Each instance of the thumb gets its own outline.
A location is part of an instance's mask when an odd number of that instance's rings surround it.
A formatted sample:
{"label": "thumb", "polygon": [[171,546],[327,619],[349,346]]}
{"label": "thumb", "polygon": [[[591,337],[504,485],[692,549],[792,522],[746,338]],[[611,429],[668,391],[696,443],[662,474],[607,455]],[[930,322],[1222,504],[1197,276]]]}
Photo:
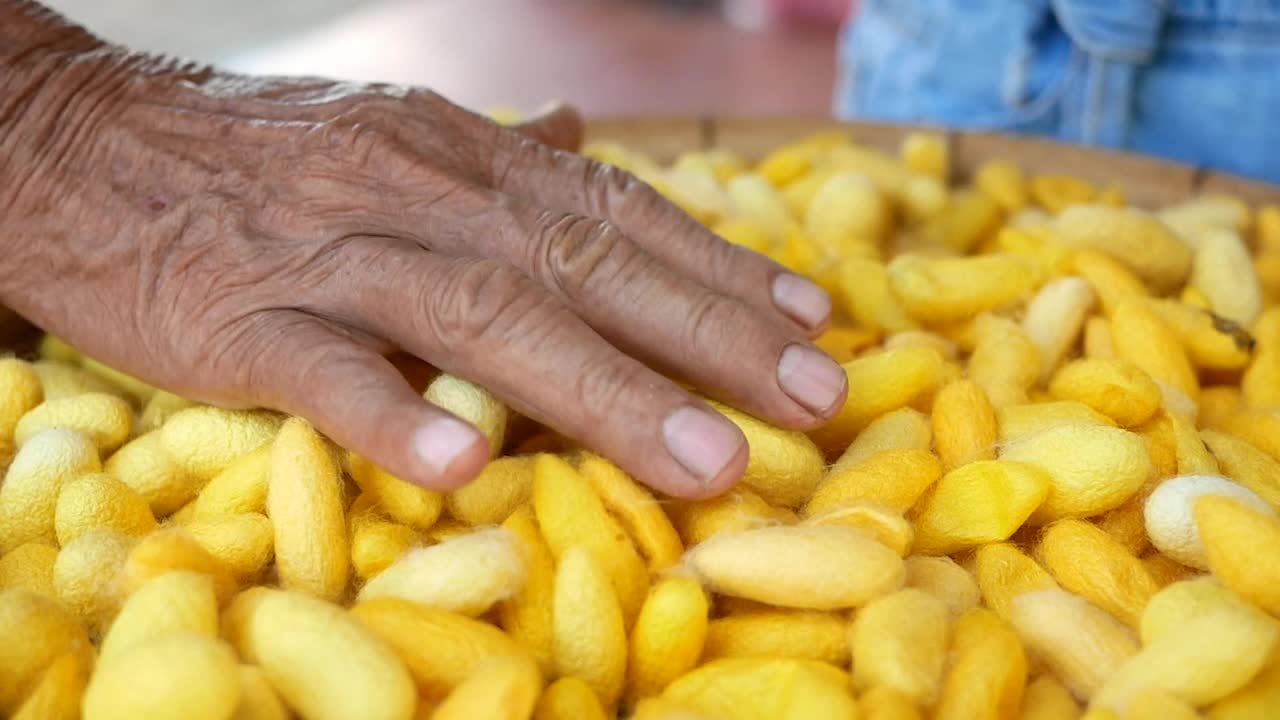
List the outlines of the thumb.
{"label": "thumb", "polygon": [[514,126],[514,130],[532,139],[554,148],[570,152],[578,152],[583,141],[584,123],[580,113],[571,106],[557,102],[546,106],[532,117]]}

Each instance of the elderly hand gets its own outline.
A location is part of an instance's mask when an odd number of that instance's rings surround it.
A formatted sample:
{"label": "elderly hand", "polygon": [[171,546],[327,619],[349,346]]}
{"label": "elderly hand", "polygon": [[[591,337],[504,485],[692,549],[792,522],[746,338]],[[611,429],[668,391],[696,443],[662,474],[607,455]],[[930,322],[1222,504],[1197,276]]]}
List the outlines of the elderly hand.
{"label": "elderly hand", "polygon": [[489,388],[516,410],[584,442],[656,489],[684,498],[714,494],[729,487],[747,465],[747,445],[737,428],[662,372],[783,427],[811,429],[840,409],[847,389],[842,369],[808,341],[827,321],[831,301],[818,287],[762,257],[725,243],[632,176],[574,154],[582,126],[573,112],[561,109],[519,129],[506,129],[424,90],[320,81],[255,79],[180,67],[66,35],[56,42],[0,43],[0,252],[0,301],[102,360],[180,394],[223,406],[266,406],[306,417],[334,440],[406,479],[442,490],[471,480],[490,457],[486,441],[476,429],[422,400],[385,357],[400,349]]}

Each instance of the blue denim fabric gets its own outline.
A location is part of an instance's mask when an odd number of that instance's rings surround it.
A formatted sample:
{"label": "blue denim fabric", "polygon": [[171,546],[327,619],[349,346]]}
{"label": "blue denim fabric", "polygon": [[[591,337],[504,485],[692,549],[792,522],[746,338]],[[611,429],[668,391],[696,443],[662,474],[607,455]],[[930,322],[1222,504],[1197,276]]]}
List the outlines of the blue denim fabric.
{"label": "blue denim fabric", "polygon": [[843,32],[835,111],[843,118],[926,123],[960,128],[1001,130],[1049,136],[1065,141],[1128,149],[1280,183],[1280,0],[863,0],[860,12]]}

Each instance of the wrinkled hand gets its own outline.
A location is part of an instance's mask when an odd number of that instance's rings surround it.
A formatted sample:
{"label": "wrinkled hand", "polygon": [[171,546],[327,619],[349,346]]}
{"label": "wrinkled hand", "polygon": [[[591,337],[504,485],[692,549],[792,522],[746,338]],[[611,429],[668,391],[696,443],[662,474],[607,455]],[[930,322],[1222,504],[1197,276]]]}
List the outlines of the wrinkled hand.
{"label": "wrinkled hand", "polygon": [[473,428],[421,399],[384,356],[399,349],[488,387],[518,411],[584,442],[657,489],[686,498],[722,492],[747,465],[747,446],[739,430],[660,371],[783,427],[811,428],[837,411],[846,394],[843,372],[808,341],[826,323],[831,301],[820,289],[768,260],[718,239],[634,177],[566,151],[579,143],[582,125],[573,112],[560,109],[518,130],[505,129],[426,91],[312,81],[262,81],[176,68],[138,67],[136,60],[74,72],[30,106],[45,135],[28,127],[16,152],[27,182],[0,192],[0,242],[5,243],[0,300],[104,361],[186,396],[226,406],[267,406],[306,417],[329,436],[404,478],[445,490],[474,478],[490,456],[486,439]]}

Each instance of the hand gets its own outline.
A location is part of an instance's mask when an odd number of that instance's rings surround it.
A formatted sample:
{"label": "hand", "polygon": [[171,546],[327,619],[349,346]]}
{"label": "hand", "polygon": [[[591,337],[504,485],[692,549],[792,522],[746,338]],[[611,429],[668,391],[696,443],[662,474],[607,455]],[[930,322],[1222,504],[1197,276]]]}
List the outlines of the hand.
{"label": "hand", "polygon": [[518,411],[584,442],[658,490],[692,498],[722,492],[739,477],[747,461],[746,441],[736,427],[661,373],[668,373],[782,427],[810,429],[837,412],[847,392],[842,370],[808,341],[827,321],[831,300],[816,286],[758,255],[723,242],[632,176],[571,153],[580,140],[581,122],[573,112],[560,109],[516,131],[500,127],[427,91],[315,81],[259,80],[163,66],[115,53],[110,58],[62,68],[33,101],[15,134],[13,163],[27,181],[0,188],[0,300],[96,357],[182,395],[225,406],[266,406],[306,417],[332,438],[403,478],[444,490],[472,479],[490,457],[486,440],[475,429],[421,399],[384,357],[399,349],[488,387]]}

